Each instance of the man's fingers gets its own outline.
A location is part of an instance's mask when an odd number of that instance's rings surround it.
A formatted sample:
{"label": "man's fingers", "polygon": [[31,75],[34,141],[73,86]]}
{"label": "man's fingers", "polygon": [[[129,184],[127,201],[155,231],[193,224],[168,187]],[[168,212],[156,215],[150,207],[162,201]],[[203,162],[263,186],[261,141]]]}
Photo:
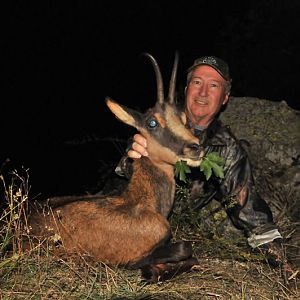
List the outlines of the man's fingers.
{"label": "man's fingers", "polygon": [[147,140],[140,134],[135,134],[133,138],[134,142],[132,144],[131,148],[128,152],[127,154],[129,158],[136,159],[140,158],[143,156],[148,156],[148,153],[146,149],[147,145]]}
{"label": "man's fingers", "polygon": [[133,150],[129,150],[127,153],[128,157],[133,159],[137,159],[141,158],[142,155],[139,153]]}
{"label": "man's fingers", "polygon": [[[133,142],[131,152],[133,149],[133,152],[135,152],[141,155],[142,156],[148,156],[148,153],[144,146],[143,146],[136,142]],[[132,154],[135,155],[137,154]],[[139,157],[134,157],[137,158]],[[129,155],[129,152],[128,153]]]}
{"label": "man's fingers", "polygon": [[139,144],[140,145],[145,148],[147,147],[147,140],[140,134],[135,134],[133,138],[135,143]]}

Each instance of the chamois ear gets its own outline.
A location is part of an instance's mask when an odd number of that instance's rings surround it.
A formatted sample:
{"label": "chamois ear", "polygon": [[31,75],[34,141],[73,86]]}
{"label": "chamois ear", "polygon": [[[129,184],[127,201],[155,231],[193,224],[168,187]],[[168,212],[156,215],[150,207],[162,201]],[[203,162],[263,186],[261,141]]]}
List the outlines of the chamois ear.
{"label": "chamois ear", "polygon": [[106,99],[106,103],[108,107],[111,111],[116,117],[118,119],[124,123],[130,126],[134,127],[138,129],[140,126],[141,118],[141,114],[138,112],[119,104],[113,100],[107,97]]}

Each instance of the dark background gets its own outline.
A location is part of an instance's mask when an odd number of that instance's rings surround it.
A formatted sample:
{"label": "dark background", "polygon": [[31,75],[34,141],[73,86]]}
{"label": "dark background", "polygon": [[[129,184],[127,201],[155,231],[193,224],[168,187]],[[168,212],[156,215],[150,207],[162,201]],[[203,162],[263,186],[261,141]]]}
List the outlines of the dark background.
{"label": "dark background", "polygon": [[94,1],[14,1],[1,7],[2,32],[1,37],[2,84],[1,103],[1,162],[11,159],[2,170],[23,166],[29,169],[32,192],[43,196],[83,192],[94,189],[97,181],[102,178],[105,168],[119,159],[125,148],[127,140],[135,131],[117,121],[106,107],[104,99],[109,96],[123,104],[142,110],[152,105],[156,99],[155,78],[151,63],[139,54],[146,51],[154,55],[160,64],[167,88],[175,51],[179,50],[180,60],[178,79],[179,90],[184,89],[186,70],[195,58],[205,55],[216,55],[229,62],[233,79],[232,96],[251,96],[277,101],[285,100],[293,108],[300,110],[299,72],[300,68],[299,50],[300,4],[299,0],[279,1],[199,1],[155,1]]}

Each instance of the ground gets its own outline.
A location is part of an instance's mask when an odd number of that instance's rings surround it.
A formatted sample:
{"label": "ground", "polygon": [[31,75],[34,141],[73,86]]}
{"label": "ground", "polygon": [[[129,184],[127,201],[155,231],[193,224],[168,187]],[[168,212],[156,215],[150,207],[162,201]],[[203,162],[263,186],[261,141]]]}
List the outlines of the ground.
{"label": "ground", "polygon": [[60,257],[54,256],[49,248],[36,247],[29,252],[18,252],[18,245],[3,255],[0,262],[0,299],[300,299],[300,282],[292,278],[289,285],[285,284],[281,276],[281,268],[273,268],[268,265],[263,256],[251,252],[246,243],[245,239],[239,232],[224,224],[228,221],[221,210],[214,208],[216,204],[212,203],[210,208],[199,213],[191,213],[187,211],[178,211],[177,206],[170,220],[173,229],[174,239],[182,239],[192,241],[195,255],[199,261],[199,265],[195,266],[191,272],[182,274],[168,281],[155,284],[145,284],[141,279],[139,271],[126,270],[101,264],[93,264],[85,257]]}

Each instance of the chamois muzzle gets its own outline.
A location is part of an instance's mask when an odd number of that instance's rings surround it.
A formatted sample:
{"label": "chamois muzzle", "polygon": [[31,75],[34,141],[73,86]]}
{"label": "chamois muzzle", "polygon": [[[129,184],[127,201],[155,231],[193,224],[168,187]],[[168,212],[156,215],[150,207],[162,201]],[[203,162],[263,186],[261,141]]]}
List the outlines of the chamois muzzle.
{"label": "chamois muzzle", "polygon": [[192,149],[190,150],[199,151],[201,149],[199,144],[193,143],[194,144],[190,144],[186,147],[188,148]]}
{"label": "chamois muzzle", "polygon": [[188,157],[196,160],[202,158],[203,156],[203,147],[199,144],[194,143],[190,143],[185,146],[183,150],[184,155],[188,156]]}

